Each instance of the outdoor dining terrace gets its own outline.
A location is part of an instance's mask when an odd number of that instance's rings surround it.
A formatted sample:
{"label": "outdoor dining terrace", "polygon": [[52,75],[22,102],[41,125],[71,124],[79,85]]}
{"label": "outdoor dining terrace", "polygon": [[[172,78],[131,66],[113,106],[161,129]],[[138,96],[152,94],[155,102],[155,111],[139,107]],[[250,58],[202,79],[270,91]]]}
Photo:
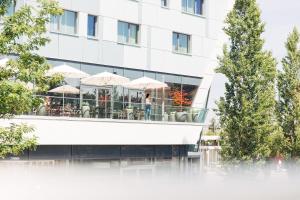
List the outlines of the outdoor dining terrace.
{"label": "outdoor dining terrace", "polygon": [[[185,77],[181,84],[181,77],[177,75],[157,74],[146,72],[141,76],[134,78],[125,74],[126,70],[124,70],[124,75],[105,71],[91,75],[79,69],[70,66],[65,64],[54,67],[46,72],[46,76],[60,75],[65,79],[56,87],[51,89],[47,92],[39,93],[34,83],[23,83],[32,91],[35,96],[40,98],[42,102],[39,106],[31,111],[29,115],[45,116],[87,118],[96,118],[126,120],[152,121],[175,122],[204,123],[207,112],[206,108],[193,106],[193,100],[199,84],[198,79]],[[6,58],[1,60],[1,66],[5,67],[9,59]],[[146,108],[146,96],[149,96],[147,105],[150,110]],[[193,84],[188,83],[193,82]]]}
{"label": "outdoor dining terrace", "polygon": [[[33,110],[30,114],[40,116],[66,117],[83,118],[113,119],[122,120],[132,120],[145,121],[145,103],[140,102],[142,98],[136,99],[132,102],[124,101],[112,101],[109,94],[106,98],[100,98],[97,100],[89,98],[90,99],[82,98],[61,96],[47,95],[38,95],[45,102],[38,107],[39,108]],[[174,106],[166,104],[163,106],[158,99],[152,101],[150,117],[150,121],[193,123],[204,123],[207,113],[207,109],[183,106]]]}

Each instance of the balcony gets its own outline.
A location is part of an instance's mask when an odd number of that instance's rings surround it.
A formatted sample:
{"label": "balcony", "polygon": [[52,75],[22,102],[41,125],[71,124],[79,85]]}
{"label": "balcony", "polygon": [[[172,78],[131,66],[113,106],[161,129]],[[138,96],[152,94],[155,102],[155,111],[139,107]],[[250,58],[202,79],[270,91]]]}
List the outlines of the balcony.
{"label": "balcony", "polygon": [[[113,101],[109,98],[105,98],[97,100],[86,98],[78,98],[55,96],[38,96],[42,99],[44,99],[44,103],[40,105],[37,109],[33,110],[29,115],[56,117],[84,118],[87,119],[107,119],[116,120],[139,121],[145,121],[145,104],[137,102],[139,100],[121,101]],[[152,103],[151,109],[149,122],[176,123],[194,123],[199,124],[204,123],[207,112],[207,110],[202,108],[189,107],[185,106],[173,106],[168,104],[162,105],[158,100]]]}
{"label": "balcony", "polygon": [[124,101],[116,101],[112,102],[106,99],[102,99],[97,102],[93,99],[81,98],[73,98],[69,97],[63,98],[59,96],[40,96],[45,101],[38,108],[30,113],[18,116],[8,120],[0,119],[0,126],[7,126],[11,123],[25,123],[34,126],[34,135],[37,136],[39,145],[187,145],[196,144],[200,137],[200,133],[203,127],[207,110],[198,108],[165,105],[162,112],[162,105],[158,101],[152,102],[152,110],[150,116],[150,120],[145,120],[144,104],[135,102],[131,98],[131,103]]}

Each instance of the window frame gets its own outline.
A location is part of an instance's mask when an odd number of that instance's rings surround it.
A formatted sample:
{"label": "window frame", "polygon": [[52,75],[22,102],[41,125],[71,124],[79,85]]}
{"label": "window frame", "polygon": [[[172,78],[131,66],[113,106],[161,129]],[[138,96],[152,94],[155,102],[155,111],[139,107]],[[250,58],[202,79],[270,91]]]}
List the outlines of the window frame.
{"label": "window frame", "polygon": [[[169,8],[169,0],[161,0],[161,7],[164,8]],[[165,1],[166,5],[163,5],[163,1]]]}
{"label": "window frame", "polygon": [[[99,16],[91,14],[87,14],[87,31],[86,33],[88,38],[93,38],[93,39],[98,37],[99,31],[98,33],[99,29],[98,31],[99,27]],[[95,26],[94,24],[95,28],[95,34],[94,36],[90,35],[89,34],[89,16],[91,16],[95,17],[96,21],[95,19]]]}
{"label": "window frame", "polygon": [[[61,15],[56,16],[52,15],[51,14],[50,27],[50,32],[57,33],[61,34],[74,36],[78,36],[78,12],[73,10],[65,9],[63,9],[64,13]],[[65,11],[71,12],[75,13],[75,22],[74,33],[68,33],[64,31],[62,31],[62,17],[65,13]],[[52,17],[55,17],[56,19],[56,27],[55,29],[57,30],[53,30],[52,25],[53,27],[52,21]]]}
{"label": "window frame", "polygon": [[[173,31],[172,34],[172,52],[177,54],[190,55],[191,55],[192,51],[191,44],[191,37],[193,37],[189,34]],[[185,52],[182,52],[179,47],[180,45],[180,36],[186,36],[187,38],[187,45],[186,43],[187,48]],[[174,46],[174,33],[176,36],[176,45],[174,49]]]}
{"label": "window frame", "polygon": [[[140,32],[141,32],[140,28],[140,24],[133,23],[125,21],[119,20],[117,21],[117,25],[118,31],[117,29],[118,39],[118,43],[121,44],[136,46],[139,46],[140,44]],[[126,39],[125,43],[124,41],[120,41],[119,38],[119,24],[121,23],[125,23],[127,26]],[[136,26],[136,39],[135,37],[136,42],[135,43],[131,43],[130,41],[131,29],[130,27],[132,26]]]}
{"label": "window frame", "polygon": [[[205,13],[204,9],[205,1],[207,0],[199,0],[200,2],[200,13],[199,15],[196,11],[195,2],[198,0],[181,0],[181,9],[183,13],[193,15],[203,17],[204,15],[204,11]],[[193,9],[193,11],[192,12],[188,11],[189,6],[188,6],[190,1],[192,1]],[[185,6],[183,6],[183,2],[185,2]]]}

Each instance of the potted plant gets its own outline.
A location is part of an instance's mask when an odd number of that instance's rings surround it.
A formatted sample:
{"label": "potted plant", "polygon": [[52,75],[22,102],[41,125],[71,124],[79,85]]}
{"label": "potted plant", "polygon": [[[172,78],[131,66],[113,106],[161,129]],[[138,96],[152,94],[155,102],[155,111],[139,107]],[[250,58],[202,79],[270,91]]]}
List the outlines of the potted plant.
{"label": "potted plant", "polygon": [[82,117],[88,118],[90,115],[90,107],[88,102],[83,102],[82,105]]}
{"label": "potted plant", "polygon": [[182,90],[179,88],[174,88],[170,93],[171,97],[173,100],[173,105],[178,107],[179,108],[175,115],[176,121],[181,122],[185,122],[187,119],[187,112],[185,111],[183,111],[183,106],[189,106],[193,103],[192,102],[188,97],[188,93],[183,90]]}

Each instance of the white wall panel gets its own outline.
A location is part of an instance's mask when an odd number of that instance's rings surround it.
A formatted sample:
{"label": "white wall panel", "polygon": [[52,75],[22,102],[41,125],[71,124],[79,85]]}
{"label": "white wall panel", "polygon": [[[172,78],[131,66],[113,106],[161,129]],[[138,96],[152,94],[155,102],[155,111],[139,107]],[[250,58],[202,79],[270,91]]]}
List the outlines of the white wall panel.
{"label": "white wall panel", "polygon": [[94,63],[99,63],[100,61],[100,55],[99,57],[100,51],[100,44],[99,40],[91,39],[84,39],[83,42],[83,49],[88,49],[88,51],[82,51],[82,60],[83,62]]}
{"label": "white wall panel", "polygon": [[123,66],[126,67],[130,68],[130,67],[138,69],[146,69],[146,62],[147,62],[146,58],[147,54],[147,50],[146,48],[133,46],[124,45],[124,55]]}
{"label": "white wall panel", "polygon": [[135,1],[127,0],[101,0],[101,7],[100,5],[101,15],[104,16],[108,16],[112,18],[130,22],[135,23],[139,23],[138,20],[138,10],[139,2]]}
{"label": "white wall panel", "polygon": [[103,40],[111,41],[113,42],[117,42],[117,20],[115,19],[104,17],[103,18],[103,27],[99,27],[102,28],[103,34]]}
{"label": "white wall panel", "polygon": [[85,39],[77,36],[72,36],[60,34],[59,37],[59,58],[62,59],[71,60],[80,61],[82,60],[82,56],[84,50],[85,52],[85,49],[83,49],[83,40]]}
{"label": "white wall panel", "polygon": [[35,127],[34,135],[38,136],[38,144],[41,145],[177,145],[196,144],[199,138],[202,128],[202,124],[194,124],[149,122],[124,121],[116,120],[81,119],[62,117],[49,117],[27,116],[20,116],[10,120],[6,120],[0,119],[0,126],[8,126],[10,122],[19,123],[26,123]]}
{"label": "white wall panel", "polygon": [[52,33],[48,33],[47,36],[51,41],[45,46],[41,48],[39,52],[42,54],[40,55],[42,55],[53,58],[58,58],[59,56],[59,34]]}

